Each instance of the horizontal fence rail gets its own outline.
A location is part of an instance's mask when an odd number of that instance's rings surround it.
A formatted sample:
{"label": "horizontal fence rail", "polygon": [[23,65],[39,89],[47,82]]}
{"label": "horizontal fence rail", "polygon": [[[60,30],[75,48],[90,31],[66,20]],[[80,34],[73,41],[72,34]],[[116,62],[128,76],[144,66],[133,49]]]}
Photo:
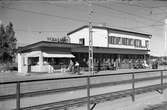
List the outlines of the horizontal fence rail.
{"label": "horizontal fence rail", "polygon": [[59,80],[70,79],[74,79],[78,78],[76,79],[91,77],[95,77],[110,76],[115,76],[116,75],[117,76],[129,74],[129,75],[134,73],[135,74],[139,74],[152,72],[156,72],[167,71],[167,69],[163,69],[161,70],[151,70],[147,71],[149,70],[145,71],[141,71],[127,72],[118,73],[106,74],[101,74],[87,75],[74,76],[68,77],[64,77],[52,78],[48,78],[34,79],[30,80],[32,79],[19,80],[15,81],[6,81],[8,82],[4,81],[0,81],[0,85],[3,84],[16,84],[17,82],[21,83],[32,82],[47,81],[54,80]]}
{"label": "horizontal fence rail", "polygon": [[[38,91],[30,92],[22,93],[21,92],[20,97],[26,97],[35,96],[42,95],[48,93],[48,94],[51,93],[58,93],[63,91],[64,92],[75,90],[77,90],[86,89],[87,85],[82,85],[82,86],[66,87],[67,88],[56,89],[46,90]],[[95,88],[107,86],[114,86],[122,84],[126,84],[131,83],[131,80],[121,80],[123,81],[112,82],[108,82],[97,84],[92,84],[91,83],[90,88]],[[161,77],[157,76],[153,76],[155,77],[143,78],[135,78],[135,80],[133,81],[137,82],[146,81],[159,79]],[[6,95],[0,96],[0,101],[8,99],[16,98],[14,97],[17,95],[13,94],[9,94],[11,95]],[[167,78],[167,76],[163,76],[163,78]]]}
{"label": "horizontal fence rail", "polygon": [[[162,94],[164,89],[167,88],[167,84],[165,83],[164,82],[164,78],[167,78],[166,74],[165,76],[164,73],[167,70],[165,69],[161,70],[137,71],[132,72],[105,74],[84,75],[65,77],[51,78],[31,79],[22,80],[12,81],[0,81],[0,85],[12,84],[16,84],[16,94],[11,95],[7,96],[12,98],[16,97],[16,110],[34,110],[37,108],[41,108],[45,106],[46,109],[48,105],[48,108],[53,107],[55,110],[64,108],[64,110],[70,106],[79,104],[80,105],[87,104],[87,110],[93,110],[94,107],[95,109],[96,104],[105,100],[109,100],[114,99],[121,97],[124,97],[129,95],[132,96],[132,101],[135,101],[135,95],[150,91],[156,90],[160,93]],[[28,96],[30,96],[27,94],[37,94],[40,92],[42,93],[43,91],[38,91],[31,93],[21,93],[20,87],[22,83],[35,82],[47,81],[60,80],[76,79],[80,79],[82,78],[86,79],[86,85],[80,86],[78,88],[76,87],[72,87],[75,88],[77,90],[82,89],[86,89],[87,91],[87,96],[81,98],[57,102],[34,106],[22,108],[20,102],[21,104],[21,97]],[[101,87],[104,85],[120,84],[124,84],[125,83],[129,83],[132,85],[131,88],[123,91],[119,91],[115,92],[102,94],[96,95],[91,96],[90,92],[91,90],[91,88],[97,87]],[[131,79],[129,80],[114,82],[109,82],[102,84],[91,84],[91,78],[100,78],[106,76],[116,76],[114,75],[120,76],[127,75],[131,75]],[[135,88],[135,83],[141,81],[153,80],[154,79],[160,79],[160,80],[159,84],[155,85],[148,86],[144,87]],[[135,75],[146,73],[144,74],[151,73],[152,72],[157,72],[161,74],[159,76],[144,78],[135,78]],[[57,89],[53,92],[57,91],[61,92],[62,91],[69,91],[73,89],[65,88],[67,89]],[[56,105],[56,104],[60,105],[59,107],[57,106]],[[3,98],[3,96],[0,96],[1,97]],[[91,106],[92,104],[92,108]]]}

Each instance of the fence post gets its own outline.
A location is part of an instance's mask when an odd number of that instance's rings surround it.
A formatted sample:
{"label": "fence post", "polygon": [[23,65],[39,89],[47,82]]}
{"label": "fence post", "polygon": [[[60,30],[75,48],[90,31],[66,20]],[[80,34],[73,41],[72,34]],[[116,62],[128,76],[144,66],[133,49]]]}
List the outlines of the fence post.
{"label": "fence post", "polygon": [[20,82],[17,82],[16,89],[16,110],[20,110]]}
{"label": "fence post", "polygon": [[87,99],[88,101],[87,106],[87,110],[90,110],[90,77],[88,75],[87,80]]}
{"label": "fence post", "polygon": [[132,73],[132,100],[134,103],[135,99],[135,75],[136,74]]}
{"label": "fence post", "polygon": [[161,71],[161,94],[163,94],[163,71]]}

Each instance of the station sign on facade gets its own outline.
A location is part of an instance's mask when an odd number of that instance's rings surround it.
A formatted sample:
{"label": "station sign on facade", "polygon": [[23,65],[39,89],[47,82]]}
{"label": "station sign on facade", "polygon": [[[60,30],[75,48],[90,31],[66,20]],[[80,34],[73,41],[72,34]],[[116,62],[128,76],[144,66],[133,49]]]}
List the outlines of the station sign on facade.
{"label": "station sign on facade", "polygon": [[67,43],[68,41],[69,40],[65,37],[60,38],[52,37],[47,37],[47,41],[58,42],[63,43]]}

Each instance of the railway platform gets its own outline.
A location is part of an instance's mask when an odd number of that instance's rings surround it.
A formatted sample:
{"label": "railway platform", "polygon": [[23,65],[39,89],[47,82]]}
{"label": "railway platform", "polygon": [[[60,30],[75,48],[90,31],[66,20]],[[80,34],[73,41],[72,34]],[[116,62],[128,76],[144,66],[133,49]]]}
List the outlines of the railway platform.
{"label": "railway platform", "polygon": [[[113,73],[107,74],[108,71],[100,72],[102,73],[97,74],[97,77],[90,77],[91,86],[90,87],[90,101],[94,100],[97,104],[93,110],[111,110],[111,108],[114,107],[112,110],[143,110],[141,109],[133,109],[139,107],[139,108],[148,106],[153,105],[152,101],[155,100],[155,104],[161,103],[167,99],[167,95],[165,88],[167,88],[167,82],[166,71],[163,72],[163,80],[161,76],[161,70],[155,70],[157,71],[149,70],[129,70],[125,71],[114,71]],[[52,74],[42,74],[44,75],[17,76],[9,81],[15,82],[19,81],[22,85],[20,90],[21,94],[20,102],[20,106],[24,110],[36,110],[37,107],[42,108],[42,110],[48,110],[43,108],[54,107],[51,109],[59,110],[56,104],[61,104],[56,102],[66,103],[69,102],[73,105],[73,103],[78,101],[82,101],[82,104],[77,104],[67,108],[74,110],[85,110],[87,106],[84,101],[87,100],[87,88],[85,80],[78,80],[78,76],[74,75],[68,78],[66,83],[61,84],[62,82],[57,83],[53,82],[49,86],[45,83],[36,83],[36,85],[29,81],[44,81],[44,79],[52,79],[56,78],[65,80],[68,74],[64,75],[64,76]],[[39,91],[38,90],[36,95],[28,94],[23,94],[27,92],[26,90],[37,88],[39,90],[43,91],[41,87],[58,87],[53,89],[67,88],[62,91],[58,92],[58,91],[47,92],[42,94],[37,95]],[[4,110],[8,110],[16,108],[16,97],[11,98],[2,100],[0,102],[0,107]],[[164,92],[161,95],[160,93],[162,89],[161,87],[162,81],[163,81]],[[2,90],[4,86],[1,85],[1,95],[8,92]],[[4,90],[10,90],[16,91],[16,87],[14,85],[12,90],[8,88]],[[132,73],[136,73],[134,79],[136,79],[131,80]],[[134,91],[135,95],[135,101],[132,101],[132,96]],[[87,75],[78,75],[82,78],[87,78]],[[68,88],[69,84],[75,86],[71,89]],[[160,96],[162,100],[156,100],[156,96],[160,98]],[[125,75],[120,78],[115,76],[119,75]],[[145,105],[145,103],[147,96],[149,100]],[[142,74],[148,71],[152,73],[146,73],[146,75]],[[76,81],[70,81],[72,77]],[[31,85],[27,85],[23,83],[31,83]],[[123,108],[116,107],[118,105]],[[4,82],[1,79],[1,84]],[[9,78],[4,76],[3,78]],[[142,73],[138,75],[137,73]],[[91,103],[91,107],[92,105],[94,103]],[[38,88],[40,84],[40,88]],[[42,106],[35,106],[40,105]],[[7,80],[4,81],[7,82]],[[131,82],[134,81],[134,83]],[[12,86],[7,86],[10,87]]]}

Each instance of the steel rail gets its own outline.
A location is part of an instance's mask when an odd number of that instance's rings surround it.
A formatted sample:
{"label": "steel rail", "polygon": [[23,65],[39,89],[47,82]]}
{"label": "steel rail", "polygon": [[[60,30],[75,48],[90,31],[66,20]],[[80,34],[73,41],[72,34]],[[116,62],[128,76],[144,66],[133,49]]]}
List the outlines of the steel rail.
{"label": "steel rail", "polygon": [[101,74],[87,75],[74,76],[68,77],[64,77],[52,78],[48,78],[34,79],[28,79],[13,81],[0,81],[0,85],[5,84],[11,84],[18,83],[19,81],[19,83],[34,82],[44,81],[57,80],[72,79],[77,79],[91,77],[95,77],[110,76],[115,76],[116,75],[117,76],[129,74],[129,75],[134,73],[135,74],[140,74],[154,72],[167,71],[167,69],[162,69],[158,70],[153,70],[141,71],[127,72],[118,73],[106,74]]}
{"label": "steel rail", "polygon": [[[152,72],[160,72],[160,84],[156,85],[153,85],[154,87],[153,89],[150,89],[150,86],[149,86],[145,88],[142,89],[149,91],[147,90],[151,91],[149,90],[155,90],[155,86],[156,86],[156,90],[157,88],[159,92],[159,88],[163,94],[163,90],[166,86],[167,85],[163,83],[164,76],[163,73],[165,71],[167,71],[166,69],[162,70],[158,70],[136,71],[122,73],[106,74],[89,75],[74,76],[70,77],[65,77],[53,78],[49,78],[33,79],[20,80],[14,81],[6,81],[0,82],[0,85],[9,84],[17,83],[16,84],[16,110],[21,110],[20,103],[20,97],[21,99],[20,94],[21,96],[20,87],[21,83],[33,82],[46,81],[57,80],[72,79],[85,78],[87,81],[87,95],[86,99],[87,105],[89,109],[87,110],[90,110],[90,104],[92,103],[91,99],[95,96],[90,96],[90,88],[91,84],[89,80],[90,80],[90,78],[96,77],[109,76],[120,75],[118,76],[123,75],[128,75],[126,74],[132,75],[131,79],[132,87],[129,92],[132,97],[132,100],[135,101],[135,96],[139,90],[137,90],[141,88],[135,88],[135,74],[147,73]],[[127,91],[123,91],[124,94]],[[117,96],[119,97],[122,95]],[[119,91],[116,92],[119,93]],[[102,96],[101,94],[100,97]],[[70,105],[72,105],[71,103]]]}
{"label": "steel rail", "polygon": [[[55,93],[64,92],[76,90],[86,89],[87,85],[82,85],[84,86],[78,86],[63,88],[55,89],[45,90],[37,91],[22,93],[20,93],[20,97],[22,98],[26,97],[43,95],[47,94],[51,94]],[[118,85],[123,84],[131,83],[132,80],[122,80],[122,81],[106,82],[102,83],[92,84],[91,83],[90,88],[94,88],[103,87],[110,86],[114,86]],[[161,78],[160,76],[154,76],[156,77],[141,78],[137,78],[133,81],[137,82],[144,81],[155,80]],[[6,95],[0,96],[0,101],[11,99],[15,98],[15,94],[8,94],[10,95]],[[164,76],[163,77],[163,78],[167,78],[167,75],[166,75]]]}
{"label": "steel rail", "polygon": [[[20,110],[54,110],[52,109],[57,110],[63,109],[69,107],[79,107],[84,105],[87,104],[87,97],[81,97],[83,98],[72,99],[59,102],[48,103],[48,104],[37,105],[29,107],[20,108]],[[101,94],[91,96],[90,99],[90,104],[92,104],[96,103],[96,104],[107,101],[113,101],[113,100],[122,98],[127,97],[132,95],[131,89],[126,89],[128,90],[124,90],[113,92]],[[154,91],[158,89],[162,89],[159,84],[155,85],[147,86],[143,87],[135,88],[135,93],[136,95],[140,94]],[[167,88],[167,83],[165,83],[163,89],[165,89]]]}

